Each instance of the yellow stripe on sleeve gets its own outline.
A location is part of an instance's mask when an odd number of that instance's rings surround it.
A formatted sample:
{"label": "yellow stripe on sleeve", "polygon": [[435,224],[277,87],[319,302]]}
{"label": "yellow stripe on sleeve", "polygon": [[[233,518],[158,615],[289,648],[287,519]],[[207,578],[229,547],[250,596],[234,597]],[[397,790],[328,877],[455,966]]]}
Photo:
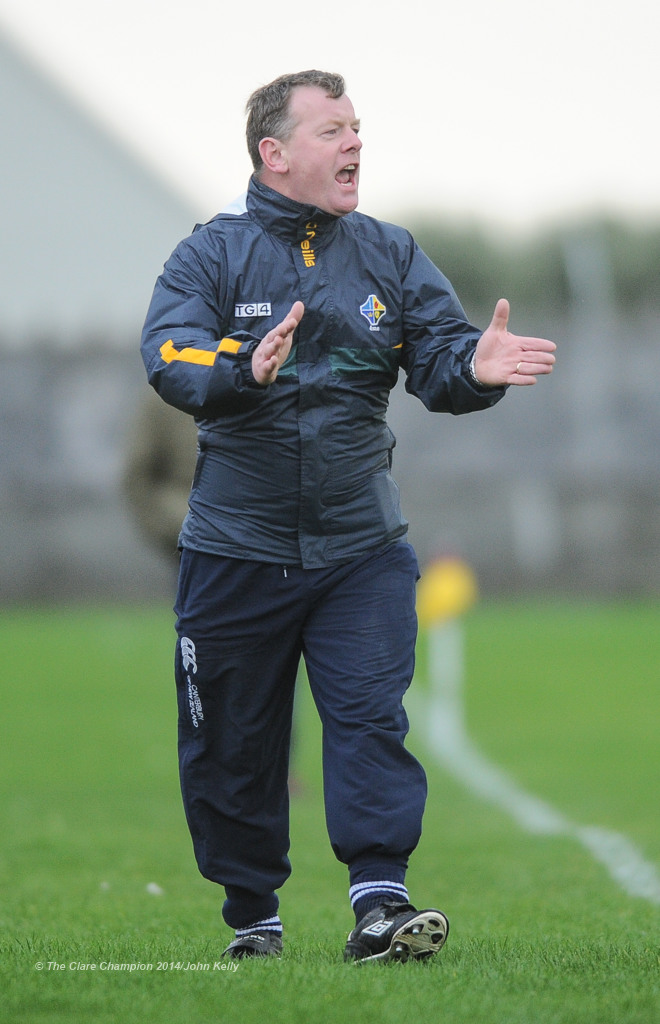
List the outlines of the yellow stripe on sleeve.
{"label": "yellow stripe on sleeve", "polygon": [[229,338],[223,338],[220,343],[217,350],[218,352],[225,351],[236,354],[241,348],[242,342]]}
{"label": "yellow stripe on sleeve", "polygon": [[208,366],[214,365],[217,352],[227,352],[235,354],[240,350],[242,342],[229,338],[223,338],[215,351],[192,348],[176,349],[171,338],[160,347],[161,356],[165,362],[179,361]]}

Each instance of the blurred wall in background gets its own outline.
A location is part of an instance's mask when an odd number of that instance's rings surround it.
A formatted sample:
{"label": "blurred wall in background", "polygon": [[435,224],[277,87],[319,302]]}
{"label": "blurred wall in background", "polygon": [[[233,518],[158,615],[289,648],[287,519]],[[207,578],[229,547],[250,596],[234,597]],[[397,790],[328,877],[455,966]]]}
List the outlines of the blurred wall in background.
{"label": "blurred wall in background", "polygon": [[[172,597],[172,565],[146,544],[125,502],[121,480],[130,423],[147,387],[138,349],[141,325],[155,279],[174,244],[191,230],[196,216],[26,61],[0,40],[1,195],[3,231],[0,246],[0,602]],[[660,594],[660,401],[660,295],[622,304],[613,285],[607,235],[574,225],[562,234],[559,255],[564,291],[549,291],[544,267],[524,288],[497,268],[485,286],[481,258],[467,255],[457,280],[450,265],[463,243],[445,238],[448,260],[431,253],[455,283],[472,320],[484,327],[500,293],[512,300],[512,330],[555,338],[560,347],[556,373],[533,388],[513,389],[496,409],[462,418],[431,415],[400,386],[393,392],[390,423],[398,439],[393,470],[422,565],[437,555],[458,554],[471,562],[484,593],[550,592],[639,596]],[[526,257],[513,249],[512,261],[520,267]]]}

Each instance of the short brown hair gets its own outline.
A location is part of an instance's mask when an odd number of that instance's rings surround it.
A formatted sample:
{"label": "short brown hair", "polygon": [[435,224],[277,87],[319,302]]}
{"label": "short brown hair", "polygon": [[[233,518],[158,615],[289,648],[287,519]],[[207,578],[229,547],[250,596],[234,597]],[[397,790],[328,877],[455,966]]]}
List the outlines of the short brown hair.
{"label": "short brown hair", "polygon": [[255,172],[259,172],[263,165],[258,145],[263,138],[272,137],[285,142],[295,127],[289,113],[289,102],[293,90],[300,86],[315,86],[324,90],[327,95],[334,99],[341,97],[345,90],[345,83],[342,75],[314,70],[282,75],[270,83],[259,88],[252,93],[246,105],[247,120],[246,133],[248,150]]}

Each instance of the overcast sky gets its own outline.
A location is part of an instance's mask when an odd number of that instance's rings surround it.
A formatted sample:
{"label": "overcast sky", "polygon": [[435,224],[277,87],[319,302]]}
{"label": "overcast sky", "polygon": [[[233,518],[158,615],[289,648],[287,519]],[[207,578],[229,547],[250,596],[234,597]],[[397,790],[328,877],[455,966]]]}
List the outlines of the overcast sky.
{"label": "overcast sky", "polygon": [[0,28],[35,56],[83,103],[194,204],[201,216],[210,216],[245,188],[250,169],[244,142],[244,102],[253,89],[281,73],[315,67],[343,73],[362,128],[361,210],[390,219],[410,210],[426,210],[526,230],[546,220],[595,209],[660,220],[660,145],[658,137],[660,6],[655,0],[556,0],[543,4],[528,0],[465,0],[429,5],[428,0],[356,0],[343,4],[233,2],[199,0],[0,0]]}

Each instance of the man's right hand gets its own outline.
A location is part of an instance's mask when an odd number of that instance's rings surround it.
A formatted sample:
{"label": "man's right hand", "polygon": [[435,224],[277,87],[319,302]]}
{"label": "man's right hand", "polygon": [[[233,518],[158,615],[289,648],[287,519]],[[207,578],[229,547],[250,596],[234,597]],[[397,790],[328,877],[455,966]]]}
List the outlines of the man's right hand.
{"label": "man's right hand", "polygon": [[252,354],[252,372],[256,382],[264,387],[273,383],[277,376],[279,369],[289,354],[291,348],[294,332],[301,320],[304,312],[304,304],[300,301],[296,301],[288,314],[281,323],[271,330],[261,341]]}

